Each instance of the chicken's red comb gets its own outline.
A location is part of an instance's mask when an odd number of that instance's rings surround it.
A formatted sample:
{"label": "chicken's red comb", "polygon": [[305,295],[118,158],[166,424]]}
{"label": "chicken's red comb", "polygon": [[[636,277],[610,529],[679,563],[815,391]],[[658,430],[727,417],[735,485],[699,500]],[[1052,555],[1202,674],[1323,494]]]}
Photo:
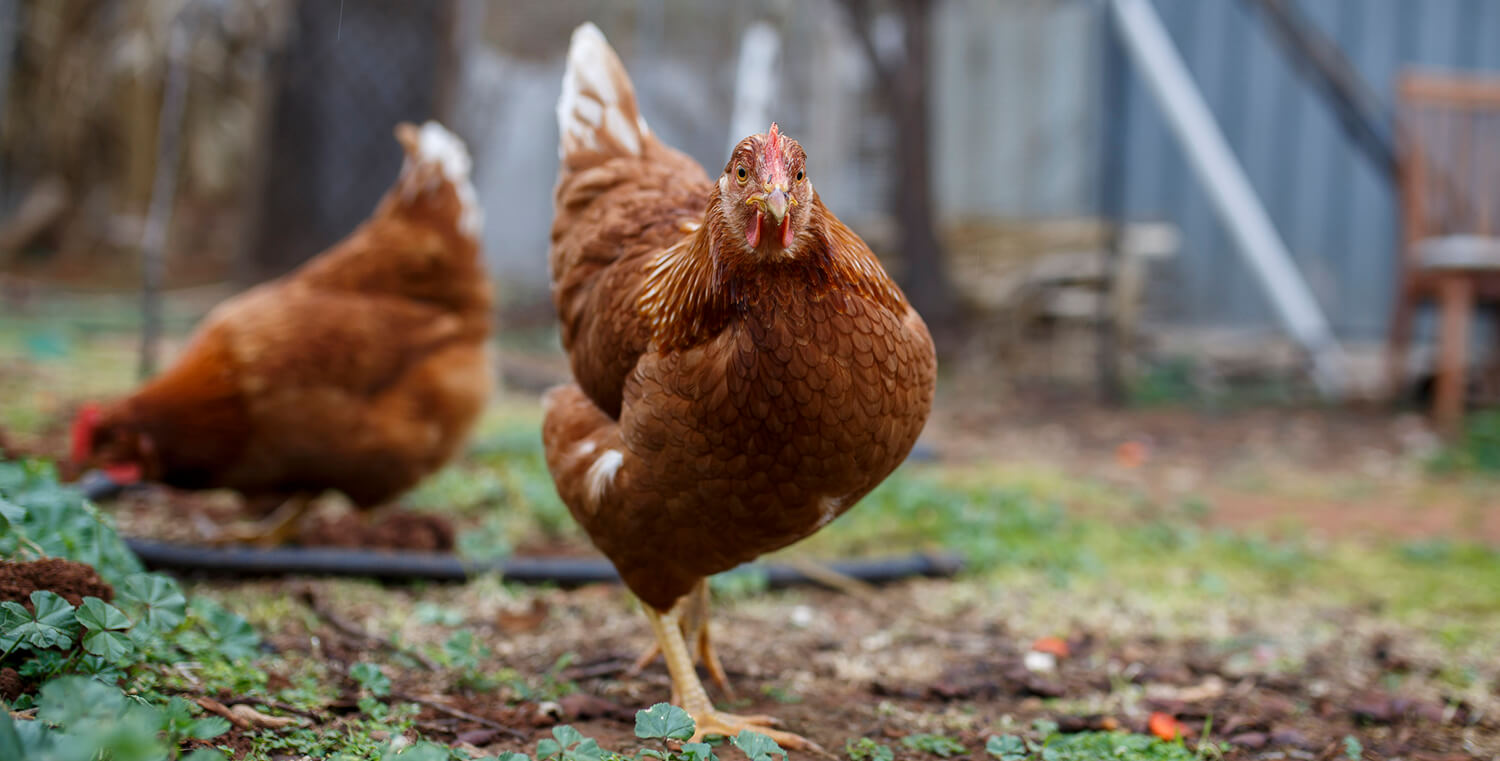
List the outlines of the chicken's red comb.
{"label": "chicken's red comb", "polygon": [[764,151],[765,159],[768,163],[773,161],[780,157],[782,149],[782,138],[777,123],[773,122],[768,131]]}
{"label": "chicken's red comb", "polygon": [[89,402],[81,406],[71,426],[71,459],[76,463],[82,463],[88,460],[92,453],[92,437],[101,414],[101,408],[97,403]]}

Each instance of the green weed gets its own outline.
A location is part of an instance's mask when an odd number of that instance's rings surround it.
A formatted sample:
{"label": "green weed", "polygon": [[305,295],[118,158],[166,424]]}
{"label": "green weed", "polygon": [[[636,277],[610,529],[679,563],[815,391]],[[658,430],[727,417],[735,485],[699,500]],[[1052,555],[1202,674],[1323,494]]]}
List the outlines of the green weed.
{"label": "green weed", "polygon": [[913,750],[938,756],[942,758],[948,758],[966,752],[964,745],[958,741],[943,735],[922,733],[909,735],[902,739],[902,744]]}
{"label": "green weed", "polygon": [[1467,417],[1462,432],[1456,440],[1444,446],[1434,457],[1430,463],[1433,470],[1442,473],[1479,473],[1500,475],[1500,408],[1477,412]]}
{"label": "green weed", "polygon": [[[13,722],[8,711],[0,711],[0,757],[49,759],[100,757],[112,760],[177,758],[184,741],[213,739],[230,728],[218,717],[197,719],[198,706],[157,692],[165,666],[190,661],[222,668],[256,655],[261,640],[244,620],[203,597],[189,603],[177,583],[167,576],[144,572],[106,519],[76,492],[59,484],[52,469],[46,465],[0,461],[0,551],[7,560],[22,561],[52,556],[89,564],[117,590],[114,605],[97,597],[84,597],[77,607],[50,590],[32,591],[28,607],[13,601],[0,602],[0,665],[10,666],[38,688],[35,694],[22,694],[9,708],[37,708],[37,719]],[[186,757],[195,761],[219,755],[201,748]]]}
{"label": "green weed", "polygon": [[888,746],[881,744],[868,737],[863,737],[856,739],[848,739],[845,744],[845,753],[850,761],[892,761],[894,753]]}

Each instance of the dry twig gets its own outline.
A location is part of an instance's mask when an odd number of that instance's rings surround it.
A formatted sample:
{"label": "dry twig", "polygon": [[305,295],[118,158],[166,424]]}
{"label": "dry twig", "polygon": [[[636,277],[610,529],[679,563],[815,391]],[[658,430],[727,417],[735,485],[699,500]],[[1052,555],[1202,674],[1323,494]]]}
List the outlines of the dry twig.
{"label": "dry twig", "polygon": [[389,696],[393,699],[418,704],[449,716],[478,724],[487,728],[502,732],[521,740],[530,740],[530,735],[495,721],[430,700],[400,692],[392,692]]}

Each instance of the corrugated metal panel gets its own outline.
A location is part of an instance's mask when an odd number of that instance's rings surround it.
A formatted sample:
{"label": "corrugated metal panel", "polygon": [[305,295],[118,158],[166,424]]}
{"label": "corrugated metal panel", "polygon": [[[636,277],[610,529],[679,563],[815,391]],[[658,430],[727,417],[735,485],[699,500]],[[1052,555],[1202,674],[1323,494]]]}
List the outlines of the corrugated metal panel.
{"label": "corrugated metal panel", "polygon": [[[1349,143],[1329,110],[1293,72],[1258,17],[1242,3],[1225,0],[1154,0],[1231,144],[1337,330],[1345,338],[1365,339],[1383,336],[1392,293],[1398,231],[1394,193],[1384,179]],[[1184,230],[1183,252],[1153,285],[1152,307],[1159,318],[1185,324],[1272,328],[1268,307],[1209,209],[1147,93],[1134,82],[1130,93],[1127,201],[1132,216],[1173,220]],[[1500,4],[1489,0],[1302,0],[1302,10],[1338,42],[1374,89],[1389,101],[1394,79],[1403,66],[1414,64],[1500,71],[1500,22]]]}
{"label": "corrugated metal panel", "polygon": [[[932,83],[934,187],[943,219],[1078,216],[1096,213],[1100,129],[1125,128],[1127,210],[1138,218],[1171,220],[1184,231],[1181,255],[1156,270],[1149,295],[1155,317],[1190,325],[1275,328],[1263,293],[1231,244],[1141,82],[1132,80],[1122,126],[1100,116],[1101,3],[1096,0],[946,0],[935,4]],[[551,110],[570,24],[597,17],[627,60],[654,129],[714,169],[721,165],[739,30],[753,18],[771,18],[785,37],[776,118],[808,146],[819,191],[838,214],[858,224],[884,214],[891,140],[860,51],[836,2],[787,4],[765,0],[723,6],[674,0],[627,4],[574,0],[544,41],[524,17],[490,13],[514,31],[509,47],[537,50],[537,61],[495,56],[491,110],[475,119],[481,195],[490,211],[491,253],[503,278],[542,287],[549,201],[532,186],[552,178],[556,134]],[[1384,333],[1395,266],[1396,213],[1392,191],[1347,141],[1330,111],[1288,64],[1258,16],[1241,0],[1154,0],[1181,53],[1300,267],[1341,337],[1376,338]],[[1408,63],[1500,71],[1500,0],[1298,0],[1303,11],[1339,42],[1377,92],[1389,99],[1395,74]]]}
{"label": "corrugated metal panel", "polygon": [[1091,207],[1095,158],[1092,114],[1097,105],[1098,48],[1096,44],[1094,8],[1091,3],[1042,0],[951,0],[937,6],[934,28],[933,95],[934,174],[938,208],[948,217],[986,216],[1015,217],[1070,215]]}

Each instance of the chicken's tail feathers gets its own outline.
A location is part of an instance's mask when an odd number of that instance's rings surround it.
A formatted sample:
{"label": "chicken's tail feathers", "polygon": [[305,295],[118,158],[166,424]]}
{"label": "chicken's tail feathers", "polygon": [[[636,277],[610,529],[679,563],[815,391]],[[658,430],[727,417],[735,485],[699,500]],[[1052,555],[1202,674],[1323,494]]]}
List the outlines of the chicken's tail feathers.
{"label": "chicken's tail feathers", "polygon": [[483,216],[471,178],[472,160],[463,140],[436,121],[428,121],[420,126],[404,122],[395,126],[395,134],[406,153],[406,158],[394,188],[394,197],[405,204],[430,197],[446,184],[452,186],[455,192],[451,202],[457,202],[457,223],[461,232],[477,240],[482,228]]}
{"label": "chicken's tail feathers", "polygon": [[623,64],[602,33],[594,24],[586,22],[575,29],[571,39],[557,110],[560,140],[559,155],[565,169],[578,170],[610,158],[628,155],[640,155],[650,131],[638,108],[634,89]]}

